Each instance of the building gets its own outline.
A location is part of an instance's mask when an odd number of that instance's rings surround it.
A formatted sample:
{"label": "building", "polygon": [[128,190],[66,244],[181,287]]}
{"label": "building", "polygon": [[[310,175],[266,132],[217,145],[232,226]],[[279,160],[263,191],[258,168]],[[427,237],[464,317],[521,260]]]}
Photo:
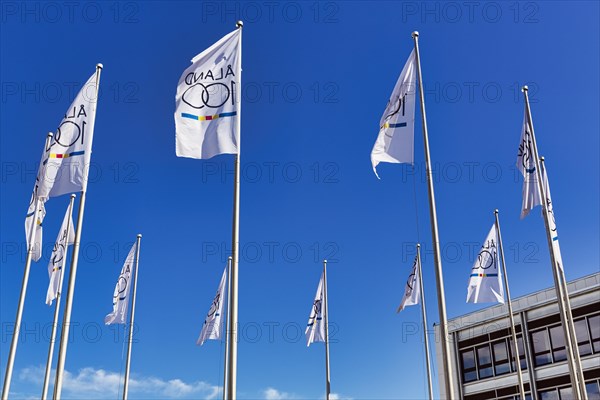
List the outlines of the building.
{"label": "building", "polygon": [[[454,399],[481,400],[495,399],[510,400],[518,399],[518,384],[515,365],[511,360],[513,346],[509,326],[507,306],[501,304],[458,317],[448,321],[448,330],[451,337],[450,350],[450,368],[454,381]],[[562,400],[573,399],[566,357],[564,338],[555,291],[554,287],[513,299],[513,306],[520,360],[527,398],[541,400]],[[600,400],[600,272],[569,282],[568,287],[577,339],[589,400]],[[436,339],[436,351],[439,370],[439,382],[441,398],[445,398],[444,375],[440,341]],[[439,326],[435,326],[436,338],[439,338]]]}

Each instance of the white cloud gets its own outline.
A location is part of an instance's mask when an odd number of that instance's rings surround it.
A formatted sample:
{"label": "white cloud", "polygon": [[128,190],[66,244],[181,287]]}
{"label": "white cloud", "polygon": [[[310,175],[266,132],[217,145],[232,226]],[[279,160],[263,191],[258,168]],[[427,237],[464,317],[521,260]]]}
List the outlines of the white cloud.
{"label": "white cloud", "polygon": [[336,393],[330,393],[330,400],[354,400],[350,397],[344,396],[340,394]]}
{"label": "white cloud", "polygon": [[265,400],[288,400],[293,398],[290,394],[285,392],[281,392],[274,388],[270,387],[263,392]]}
{"label": "white cloud", "polygon": [[[221,388],[203,381],[199,381],[187,383],[179,379],[166,380],[154,377],[144,377],[137,375],[132,375],[129,382],[129,393],[134,397],[141,394],[143,398],[174,398],[183,399],[191,396],[208,400],[217,398]],[[65,397],[72,398],[105,398],[109,396],[116,397],[122,388],[123,382],[123,377],[120,373],[87,367],[80,370],[75,374],[65,370],[63,389]],[[19,380],[24,382],[37,384],[41,386],[43,382],[44,368],[40,366],[25,368],[19,372]]]}

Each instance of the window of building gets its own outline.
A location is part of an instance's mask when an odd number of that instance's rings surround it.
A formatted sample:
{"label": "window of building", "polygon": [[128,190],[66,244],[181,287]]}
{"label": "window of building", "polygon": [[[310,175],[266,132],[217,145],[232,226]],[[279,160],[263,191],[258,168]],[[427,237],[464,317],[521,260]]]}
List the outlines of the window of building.
{"label": "window of building", "polygon": [[[517,336],[517,343],[520,362],[521,368],[523,370],[527,369],[527,365],[524,344],[522,336]],[[511,360],[511,367],[513,372],[517,372],[516,366],[513,360],[514,358],[513,354],[514,350],[514,345],[512,339],[513,338],[509,338],[509,342],[508,343]]]}
{"label": "window of building", "polygon": [[579,350],[580,356],[584,356],[592,353],[592,349],[591,347],[589,335],[587,322],[586,318],[575,321],[574,322],[575,331]]}
{"label": "window of building", "polygon": [[477,364],[479,376],[479,379],[483,379],[488,377],[493,376],[492,359],[489,345],[485,344],[487,345],[481,346],[476,348],[477,356]]}
{"label": "window of building", "polygon": [[573,395],[572,388],[570,387],[563,387],[565,388],[560,388],[559,391],[560,399],[563,400],[575,400],[574,396]]}
{"label": "window of building", "polygon": [[509,357],[506,340],[502,340],[492,344],[492,348],[494,360],[494,365],[495,375],[499,375],[504,374],[510,372]]}
{"label": "window of building", "polygon": [[594,315],[596,316],[589,317],[588,320],[590,331],[590,335],[592,343],[592,346],[594,353],[600,352],[600,315]]}
{"label": "window of building", "polygon": [[555,389],[539,392],[539,396],[540,400],[560,400],[560,398],[557,390]]}
{"label": "window of building", "polygon": [[600,387],[598,381],[594,381],[586,383],[586,391],[588,396],[588,400],[600,400]]}
{"label": "window of building", "polygon": [[461,358],[463,373],[463,382],[469,382],[473,381],[477,379],[477,374],[475,360],[474,351],[471,347],[471,349],[461,351]]}
{"label": "window of building", "polygon": [[550,338],[552,346],[552,353],[554,362],[558,362],[563,361],[567,359],[565,343],[564,332],[562,325],[559,325],[549,328]]}
{"label": "window of building", "polygon": [[534,357],[536,366],[539,366],[547,364],[552,363],[552,359],[550,343],[547,329],[546,328],[531,333],[531,340],[533,348]]}

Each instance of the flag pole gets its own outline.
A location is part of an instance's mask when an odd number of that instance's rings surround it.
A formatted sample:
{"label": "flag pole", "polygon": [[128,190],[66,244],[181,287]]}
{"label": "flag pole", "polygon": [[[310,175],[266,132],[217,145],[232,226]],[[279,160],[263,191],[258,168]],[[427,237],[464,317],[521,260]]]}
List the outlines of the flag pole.
{"label": "flag pole", "polygon": [[228,353],[227,372],[228,381],[226,385],[228,395],[231,400],[236,400],[237,396],[236,386],[237,384],[237,355],[238,333],[238,277],[239,255],[239,227],[240,173],[241,139],[240,131],[241,125],[241,75],[242,37],[241,32],[243,25],[243,21],[237,21],[236,26],[240,31],[240,40],[238,48],[238,55],[239,59],[238,66],[236,71],[240,84],[235,94],[236,98],[237,113],[236,124],[236,135],[238,151],[235,157],[234,192],[233,220],[232,239],[232,262],[230,286],[231,290],[230,302],[228,305],[228,322],[230,329],[230,335],[227,353]]}
{"label": "flag pole", "polygon": [[[34,208],[33,220],[28,235],[29,239],[26,259],[22,283],[17,311],[15,319],[15,325],[8,358],[2,393],[2,400],[8,400],[15,358],[20,334],[22,317],[29,277],[30,270],[34,247],[34,235],[39,214],[39,200],[37,196],[37,190],[34,189]],[[52,137],[52,133],[49,133],[46,138],[44,150],[48,148],[48,144]]]}
{"label": "flag pole", "polygon": [[325,334],[325,351],[326,373],[326,395],[325,400],[330,400],[330,373],[329,350],[329,343],[328,320],[328,308],[327,285],[327,260],[323,260],[323,265],[324,283],[323,281],[324,289],[324,312]]}
{"label": "flag pole", "polygon": [[[65,308],[63,318],[58,359],[57,364],[53,398],[57,400],[61,399],[67,348],[69,339],[69,333],[71,321],[71,315],[73,298],[79,255],[81,235],[85,204],[89,170],[89,166],[84,167],[84,178],[82,184],[82,188],[75,233],[69,278]],[[99,63],[96,67],[96,107],[94,114],[97,108],[100,78],[103,66]],[[93,133],[95,119],[90,125],[90,129]]]}
{"label": "flag pole", "polygon": [[528,127],[530,131],[538,186],[539,192],[542,198],[542,208],[551,260],[553,276],[554,280],[562,326],[564,332],[570,378],[572,383],[573,393],[574,397],[578,399],[587,400],[587,394],[584,389],[582,393],[582,387],[585,388],[585,383],[581,369],[578,369],[575,361],[573,345],[570,326],[573,319],[569,319],[570,309],[566,310],[565,297],[568,297],[568,292],[563,294],[563,289],[560,281],[557,261],[553,246],[553,238],[551,232],[549,221],[549,214],[546,201],[546,195],[542,173],[540,167],[541,165],[533,125],[528,95],[528,86],[523,86],[522,91],[524,95],[526,112],[528,121]]}
{"label": "flag pole", "polygon": [[[223,400],[227,400],[227,393],[226,389],[228,377],[228,366],[229,346],[228,344],[230,339],[229,336],[230,329],[229,322],[229,316],[228,314],[226,325],[226,333],[225,337],[226,342],[225,355],[224,376],[223,393]],[[228,257],[227,272],[227,304],[229,308],[231,297],[231,271],[232,257],[230,256]]]}
{"label": "flag pole", "polygon": [[502,271],[504,284],[506,292],[509,317],[512,334],[513,346],[512,350],[515,357],[515,363],[517,370],[518,384],[520,395],[520,399],[525,399],[525,393],[522,372],[520,362],[516,332],[516,326],[514,321],[514,317],[508,281],[507,271],[506,269],[504,251],[499,220],[499,212],[497,208],[494,212],[495,216],[495,222],[502,265]]}
{"label": "flag pole", "polygon": [[436,277],[438,304],[440,323],[440,336],[442,351],[445,390],[447,399],[452,400],[454,395],[453,390],[453,381],[450,369],[450,354],[447,331],[448,327],[442,269],[442,263],[438,230],[435,199],[430,155],[423,87],[418,41],[419,33],[415,30],[412,34],[414,42],[420,94],[420,102],[426,167],[430,205],[430,216],[431,222],[432,240],[434,248],[434,258],[436,270]]}
{"label": "flag pole", "polygon": [[[585,394],[584,400],[587,400],[587,391],[585,385],[585,378],[583,374],[583,370],[576,340],[576,335],[574,327],[572,312],[566,279],[563,266],[563,268],[558,268],[559,280],[562,291],[562,296],[564,300],[568,318],[571,323],[569,325],[570,335],[572,339],[572,345],[575,365],[576,365],[578,372],[578,378],[580,385],[580,391]],[[541,168],[548,179],[545,164],[545,157],[540,157]],[[557,246],[559,246],[558,241],[553,240]],[[543,205],[548,206],[546,199]]]}
{"label": "flag pole", "polygon": [[429,400],[433,400],[433,390],[431,369],[429,347],[429,342],[427,328],[428,327],[426,314],[426,310],[424,290],[422,270],[420,251],[420,245],[419,242],[416,246],[417,250],[418,270],[419,281],[421,297],[421,306],[423,327],[426,362],[427,371],[428,387]]}
{"label": "flag pole", "polygon": [[136,301],[136,297],[138,274],[139,261],[140,247],[142,235],[138,233],[136,241],[135,264],[134,277],[133,282],[130,317],[129,326],[129,330],[128,345],[124,381],[123,396],[123,400],[127,400],[128,396],[129,381],[131,358],[132,345],[133,341],[134,325],[134,318]]}
{"label": "flag pole", "polygon": [[76,195],[71,193],[69,207],[69,217],[67,222],[66,235],[66,247],[63,257],[59,281],[58,290],[56,294],[54,315],[49,347],[42,394],[41,400],[46,400],[47,396],[50,378],[53,355],[55,345],[60,305],[61,296],[64,274],[64,267],[68,251],[70,232],[72,228],[71,224],[74,199],[75,199]]}

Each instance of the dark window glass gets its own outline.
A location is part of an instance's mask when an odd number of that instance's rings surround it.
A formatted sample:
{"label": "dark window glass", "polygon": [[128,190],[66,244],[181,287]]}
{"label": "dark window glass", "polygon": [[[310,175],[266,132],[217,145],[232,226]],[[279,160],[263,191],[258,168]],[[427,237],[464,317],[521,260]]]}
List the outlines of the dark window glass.
{"label": "dark window glass", "polygon": [[489,345],[485,345],[477,348],[477,360],[479,376],[479,379],[487,378],[493,375],[492,362]]}
{"label": "dark window glass", "polygon": [[539,396],[540,400],[559,400],[559,398],[558,393],[556,389],[551,389],[551,390],[539,392]]}
{"label": "dark window glass", "polygon": [[474,351],[475,350],[471,349],[461,351],[461,359],[463,371],[463,381],[468,382],[473,381],[477,379],[477,375],[475,361]]}
{"label": "dark window glass", "polygon": [[587,355],[592,353],[589,337],[587,323],[586,318],[575,321],[574,320],[574,324],[576,335],[579,350],[579,354],[582,356]]}
{"label": "dark window glass", "polygon": [[552,346],[552,350],[554,362],[557,362],[566,360],[566,352],[564,336],[564,331],[562,325],[552,327],[549,329]]}
{"label": "dark window glass", "polygon": [[509,362],[507,348],[507,344],[506,340],[502,340],[492,344],[493,355],[494,359],[494,364],[495,374],[498,375],[510,372]]}
{"label": "dark window glass", "polygon": [[600,389],[597,381],[593,381],[586,384],[586,391],[588,396],[588,400],[600,400]]}
{"label": "dark window glass", "polygon": [[592,342],[593,352],[600,352],[600,315],[596,315],[588,318],[588,322],[590,330]]}
{"label": "dark window glass", "polygon": [[541,331],[532,332],[531,337],[535,361],[535,365],[539,366],[551,363],[552,359],[550,352],[550,344],[548,334],[546,329],[539,330]]}
{"label": "dark window glass", "polygon": [[[517,344],[518,348],[521,367],[522,371],[523,370],[527,369],[527,365],[524,347],[524,344],[522,336],[517,336]],[[516,366],[513,360],[514,347],[513,343],[512,338],[509,338],[509,349],[511,361],[511,367],[514,373],[516,371]]]}
{"label": "dark window glass", "polygon": [[559,389],[560,397],[561,400],[575,400],[575,399],[572,393],[572,388],[570,387],[567,387]]}

